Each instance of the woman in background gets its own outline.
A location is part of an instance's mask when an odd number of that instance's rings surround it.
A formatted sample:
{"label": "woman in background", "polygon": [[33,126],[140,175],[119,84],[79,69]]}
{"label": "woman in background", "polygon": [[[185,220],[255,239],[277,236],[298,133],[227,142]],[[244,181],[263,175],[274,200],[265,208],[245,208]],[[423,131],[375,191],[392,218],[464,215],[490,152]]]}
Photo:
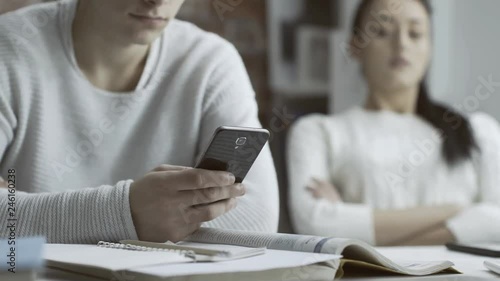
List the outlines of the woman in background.
{"label": "woman in background", "polygon": [[335,116],[313,115],[302,119],[295,124],[289,136],[288,151],[291,214],[295,230],[300,233],[327,236],[357,238],[376,245],[420,245],[441,244],[452,241],[469,242],[500,242],[500,127],[494,119],[484,114],[476,114],[466,117],[431,100],[425,84],[425,76],[430,64],[432,51],[431,8],[428,1],[420,0],[401,1],[400,9],[390,0],[363,0],[357,11],[351,40],[352,54],[360,63],[370,92],[365,104]]}

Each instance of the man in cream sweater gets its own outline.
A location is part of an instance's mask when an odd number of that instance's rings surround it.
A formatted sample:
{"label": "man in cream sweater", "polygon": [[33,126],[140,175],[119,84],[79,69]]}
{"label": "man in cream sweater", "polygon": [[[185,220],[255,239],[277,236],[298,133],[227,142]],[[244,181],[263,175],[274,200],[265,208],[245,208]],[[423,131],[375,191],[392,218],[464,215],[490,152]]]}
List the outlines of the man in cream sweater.
{"label": "man in cream sweater", "polygon": [[94,243],[100,240],[140,239],[152,241],[181,240],[202,226],[269,232],[276,231],[278,219],[278,201],[276,176],[269,148],[263,150],[243,184],[235,184],[234,176],[228,173],[191,169],[208,144],[215,129],[222,125],[260,127],[254,93],[240,57],[234,47],[216,35],[205,32],[190,24],[173,19],[184,0],[63,0],[52,3],[32,6],[0,16],[0,172],[10,188],[0,188],[0,222],[11,222],[10,228],[1,228],[0,237],[42,235],[50,242],[65,243]]}

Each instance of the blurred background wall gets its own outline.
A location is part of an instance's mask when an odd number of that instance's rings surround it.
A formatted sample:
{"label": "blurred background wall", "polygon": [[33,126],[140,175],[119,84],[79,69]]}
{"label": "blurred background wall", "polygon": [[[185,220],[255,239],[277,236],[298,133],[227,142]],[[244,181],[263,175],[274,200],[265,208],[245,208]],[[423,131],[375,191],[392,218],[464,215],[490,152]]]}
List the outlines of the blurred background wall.
{"label": "blurred background wall", "polygon": [[453,104],[458,104],[463,107],[468,111],[474,108],[474,98],[477,87],[481,85],[488,88],[481,80],[489,80],[489,76],[498,86],[488,89],[492,96],[480,102],[479,109],[488,113],[500,120],[500,84],[500,36],[500,17],[497,15],[500,10],[500,1],[496,0],[478,0],[474,1],[460,0],[455,0],[455,8],[453,38],[453,48],[450,49],[453,55],[453,63],[450,86],[445,100]]}

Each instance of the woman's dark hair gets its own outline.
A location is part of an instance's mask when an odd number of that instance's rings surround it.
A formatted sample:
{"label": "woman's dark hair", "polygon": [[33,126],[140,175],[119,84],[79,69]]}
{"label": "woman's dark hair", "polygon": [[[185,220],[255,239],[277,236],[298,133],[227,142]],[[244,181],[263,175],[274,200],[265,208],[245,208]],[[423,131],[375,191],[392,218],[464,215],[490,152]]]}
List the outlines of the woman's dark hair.
{"label": "woman's dark hair", "polygon": [[[417,104],[417,115],[431,124],[442,133],[444,140],[442,154],[450,167],[462,161],[470,159],[474,149],[478,149],[470,124],[466,117],[450,108],[436,102],[431,99],[429,93],[425,77],[421,82]],[[356,12],[351,35],[356,36],[360,30],[362,30],[363,19],[374,0],[362,0]],[[429,15],[432,16],[432,8],[428,0],[419,0],[425,8]]]}

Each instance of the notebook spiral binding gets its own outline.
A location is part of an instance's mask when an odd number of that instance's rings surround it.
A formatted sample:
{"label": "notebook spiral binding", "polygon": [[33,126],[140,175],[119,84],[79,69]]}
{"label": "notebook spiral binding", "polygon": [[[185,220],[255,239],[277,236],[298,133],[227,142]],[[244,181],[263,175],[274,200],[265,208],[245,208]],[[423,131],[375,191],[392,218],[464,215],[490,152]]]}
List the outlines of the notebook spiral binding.
{"label": "notebook spiral binding", "polygon": [[99,241],[97,245],[99,247],[105,248],[118,249],[138,251],[161,252],[163,252],[176,253],[192,259],[196,261],[196,255],[194,251],[190,250],[167,249],[139,246],[128,244],[115,243],[102,241]]}

